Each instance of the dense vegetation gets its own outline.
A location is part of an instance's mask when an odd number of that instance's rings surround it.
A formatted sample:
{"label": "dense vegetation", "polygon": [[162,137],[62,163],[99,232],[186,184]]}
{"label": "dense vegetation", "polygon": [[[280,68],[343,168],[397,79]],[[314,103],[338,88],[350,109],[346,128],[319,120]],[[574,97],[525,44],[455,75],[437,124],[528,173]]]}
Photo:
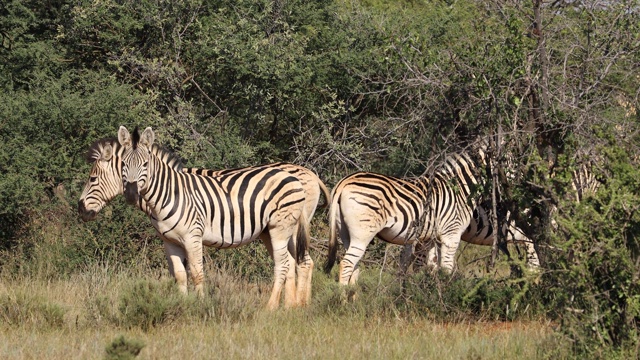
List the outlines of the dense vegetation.
{"label": "dense vegetation", "polygon": [[[117,200],[91,224],[78,221],[75,205],[89,169],[83,154],[95,139],[114,136],[119,125],[155,128],[160,142],[177,152],[189,167],[228,168],[285,160],[313,168],[328,185],[357,170],[371,170],[398,176],[426,174],[447,154],[482,136],[492,136],[489,194],[495,193],[495,209],[507,210],[537,243],[544,263],[542,272],[529,275],[515,256],[508,276],[476,277],[465,273],[443,278],[418,271],[384,290],[395,306],[368,307],[393,316],[428,316],[438,319],[512,319],[529,316],[545,317],[559,324],[558,335],[570,342],[573,354],[638,356],[639,286],[640,174],[638,170],[640,69],[640,3],[634,0],[610,2],[586,1],[397,1],[375,0],[347,1],[150,0],[134,1],[6,0],[0,3],[0,268],[4,277],[27,276],[63,280],[98,265],[115,272],[166,269],[161,246],[145,216]],[[270,277],[267,253],[258,245],[235,251],[207,253],[209,262],[238,269],[246,280]],[[596,195],[578,203],[571,199],[571,171],[587,163],[604,183]],[[383,244],[374,244],[363,264],[380,270],[380,281],[363,281],[362,292],[383,282],[381,276],[397,276]],[[313,231],[316,263],[321,263],[327,227],[323,212],[319,210]],[[314,283],[326,295],[332,291],[325,283]],[[345,305],[327,300],[322,303],[339,308]],[[508,168],[513,176],[503,176],[498,170]]]}

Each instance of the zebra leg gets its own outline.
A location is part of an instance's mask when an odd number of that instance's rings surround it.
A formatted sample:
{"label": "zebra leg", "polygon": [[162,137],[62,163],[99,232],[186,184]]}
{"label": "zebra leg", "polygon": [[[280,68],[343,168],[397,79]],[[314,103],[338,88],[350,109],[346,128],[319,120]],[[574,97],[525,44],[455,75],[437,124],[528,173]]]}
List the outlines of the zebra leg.
{"label": "zebra leg", "polygon": [[[309,304],[311,295],[311,283],[312,271],[314,264],[308,252],[306,252],[302,263],[296,266],[297,289],[296,293],[297,305],[302,306]],[[259,237],[267,249],[272,260],[274,259],[273,248],[271,243],[271,239],[268,232],[263,232]],[[292,247],[290,243],[288,247]]]}
{"label": "zebra leg", "polygon": [[365,229],[356,229],[354,232],[350,227],[349,234],[349,240],[343,239],[343,244],[346,250],[344,257],[340,263],[339,282],[341,285],[354,284],[356,283],[359,275],[358,263],[364,254],[367,247],[373,239],[377,231],[373,232],[373,230],[365,231],[357,231]]}
{"label": "zebra leg", "polygon": [[200,237],[196,237],[189,240],[185,241],[185,245],[187,256],[187,263],[189,267],[189,271],[195,288],[196,294],[200,297],[204,297],[204,289],[203,250],[202,240]]}
{"label": "zebra leg", "polygon": [[442,250],[441,249],[441,244],[437,244],[437,242],[433,240],[429,240],[426,245],[427,255],[426,260],[426,264],[427,268],[433,271],[437,271],[440,267],[440,263],[439,258],[440,260]]}
{"label": "zebra leg", "polygon": [[414,243],[408,243],[403,245],[403,249],[401,253],[399,262],[400,270],[402,275],[406,275],[415,258],[414,251]]}
{"label": "zebra leg", "polygon": [[291,307],[297,305],[295,275],[296,277],[295,260],[289,250],[289,241],[291,234],[287,234],[286,230],[281,227],[269,229],[269,233],[271,241],[269,242],[273,252],[274,268],[274,282],[272,291],[267,306],[268,311],[277,309],[279,304],[282,288],[285,287],[285,307]]}
{"label": "zebra leg", "polygon": [[183,294],[187,294],[187,277],[186,270],[184,266],[184,261],[186,257],[184,248],[174,243],[167,240],[164,240],[165,253],[168,261],[170,274],[174,277],[180,290]]}
{"label": "zebra leg", "polygon": [[540,266],[540,264],[536,249],[534,244],[533,241],[529,240],[524,242],[526,250],[527,256],[527,264],[529,268],[533,270],[537,270]]}
{"label": "zebra leg", "polygon": [[455,264],[455,255],[459,246],[464,228],[463,231],[458,231],[447,234],[441,236],[441,247],[440,254],[441,252],[440,264],[442,268],[448,272],[453,272]]}
{"label": "zebra leg", "polygon": [[[297,290],[296,297],[299,306],[307,305],[310,301],[311,291],[311,283],[312,269],[314,264],[308,252],[306,252],[303,262],[296,266]],[[272,260],[274,259],[273,248],[271,243],[271,239],[268,232],[263,232],[259,237],[267,249]],[[291,247],[290,243],[289,247]]]}
{"label": "zebra leg", "polygon": [[510,223],[508,230],[512,237],[515,244],[524,244],[526,252],[527,260],[527,267],[530,269],[538,269],[540,266],[539,258],[538,257],[534,242],[525,235],[520,229],[516,227],[514,223]]}
{"label": "zebra leg", "polygon": [[297,291],[296,296],[299,306],[305,306],[309,304],[311,298],[312,274],[314,263],[310,256],[308,251],[306,251],[302,262],[296,266],[297,278]]}

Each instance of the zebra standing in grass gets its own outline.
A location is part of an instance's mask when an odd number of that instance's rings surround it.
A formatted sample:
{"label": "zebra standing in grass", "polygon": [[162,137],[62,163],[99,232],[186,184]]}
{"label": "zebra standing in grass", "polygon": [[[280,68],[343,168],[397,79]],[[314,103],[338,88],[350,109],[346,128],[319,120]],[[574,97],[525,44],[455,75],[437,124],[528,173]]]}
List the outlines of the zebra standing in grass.
{"label": "zebra standing in grass", "polygon": [[[108,201],[123,192],[122,181],[122,154],[124,150],[117,142],[106,139],[95,143],[89,153],[89,160],[94,163],[90,174],[90,178],[79,202],[79,212],[85,221],[92,220]],[[303,191],[315,194],[315,198],[305,198],[304,206],[311,215],[318,202],[320,192],[318,188],[327,194],[326,188],[313,173],[306,169],[289,164],[273,164],[277,167],[286,168],[296,174],[297,178],[304,179],[309,188]],[[194,255],[188,255],[189,250],[171,243],[173,239],[161,235],[165,243],[165,248],[170,264],[170,270],[181,286],[182,291],[186,291],[186,275],[181,261]],[[310,295],[310,279],[312,262],[308,263],[302,262],[301,269],[306,263],[309,277],[298,272],[298,301],[305,302]],[[180,168],[179,163],[165,151],[161,150],[156,146],[152,146],[151,151],[155,157],[163,158],[169,164],[168,168],[176,171]],[[229,171],[222,171],[229,173],[234,171],[240,174],[236,179],[243,176],[246,180],[249,173],[256,177],[256,172],[265,171],[269,166]],[[154,216],[154,211],[144,199],[140,198],[136,204],[149,215]],[[203,180],[204,176],[194,175],[184,175],[192,180],[199,179],[201,183],[222,182],[220,178]],[[275,169],[275,173],[270,174],[268,179],[271,183],[286,176],[281,170]],[[265,242],[268,248],[274,243],[270,240],[271,229],[266,229],[260,236]],[[201,172],[216,173],[210,171],[198,169],[185,169],[185,171]],[[271,308],[277,306],[277,300],[268,303]],[[282,213],[283,209],[276,209],[273,214],[274,218],[278,213]],[[211,245],[226,246],[224,241]],[[304,251],[305,260],[309,262],[308,252]],[[188,263],[193,267],[197,260],[193,259]],[[196,289],[201,292],[201,286],[196,285]],[[192,275],[201,273],[193,270]],[[273,204],[265,204],[269,209]],[[240,245],[233,242],[233,246]],[[166,235],[172,235],[174,231]],[[269,224],[274,225],[272,220]]]}
{"label": "zebra standing in grass", "polygon": [[[232,176],[240,172],[245,172],[256,168],[265,166],[279,169],[285,171],[300,181],[304,190],[305,199],[304,208],[305,219],[310,222],[316,210],[321,194],[325,196],[325,202],[319,207],[326,208],[330,202],[330,193],[326,186],[316,174],[307,168],[298,165],[281,162],[260,166],[236,169],[214,170],[198,168],[183,168],[183,172],[210,177],[219,177],[223,183],[226,177]],[[306,305],[310,303],[311,295],[311,287],[312,274],[314,263],[310,256],[309,252],[307,249],[304,254],[304,258],[297,268],[297,298],[300,306]]]}
{"label": "zebra standing in grass", "polygon": [[482,142],[472,151],[455,154],[448,156],[443,166],[431,177],[425,176],[412,179],[402,179],[373,173],[359,172],[343,178],[333,189],[330,211],[330,234],[328,258],[324,271],[330,271],[335,262],[337,251],[336,234],[342,239],[346,252],[340,264],[339,279],[340,284],[356,283],[358,275],[357,264],[375,235],[387,242],[402,245],[428,239],[440,239],[441,245],[440,266],[450,271],[454,268],[455,254],[462,236],[472,220],[476,188],[482,184],[478,164],[484,164],[486,143]]}
{"label": "zebra standing in grass", "polygon": [[170,166],[172,155],[169,151],[152,151],[155,137],[153,130],[148,128],[139,136],[136,130],[132,137],[125,127],[120,127],[118,134],[119,143],[126,148],[122,158],[122,175],[127,203],[136,204],[143,198],[150,210],[152,223],[165,243],[171,262],[170,266],[181,287],[186,291],[186,272],[182,271],[184,256],[186,257],[197,293],[202,293],[203,270],[202,261],[202,244],[222,248],[242,246],[261,236],[274,260],[274,283],[267,309],[277,309],[283,286],[285,291],[285,307],[297,305],[295,277],[296,262],[301,262],[308,247],[308,232],[304,209],[304,190],[300,182],[283,170],[267,167],[258,167],[249,171],[235,174],[222,179],[184,173],[180,167]]}

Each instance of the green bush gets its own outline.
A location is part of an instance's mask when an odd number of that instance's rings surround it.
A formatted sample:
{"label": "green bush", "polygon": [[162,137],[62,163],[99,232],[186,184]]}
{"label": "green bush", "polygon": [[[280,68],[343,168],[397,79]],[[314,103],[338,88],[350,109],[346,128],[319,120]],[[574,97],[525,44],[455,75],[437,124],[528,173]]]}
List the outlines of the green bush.
{"label": "green bush", "polygon": [[358,314],[364,318],[375,317],[424,317],[438,321],[508,321],[528,319],[535,319],[544,315],[539,286],[534,283],[533,278],[496,279],[489,276],[475,278],[424,271],[403,277],[373,268],[368,268],[361,273],[358,284],[345,287],[340,286],[333,280],[321,274],[314,277],[318,290],[314,294],[314,304],[318,307],[318,311],[335,313],[338,317],[347,313]]}
{"label": "green bush", "polygon": [[133,339],[127,339],[124,335],[120,335],[115,339],[105,348],[106,354],[104,358],[106,360],[127,360],[134,359],[141,351],[144,348],[145,344],[141,341]]}
{"label": "green bush", "polygon": [[132,284],[129,289],[124,290],[119,299],[118,306],[118,312],[115,317],[119,325],[129,328],[132,327],[138,327],[144,330],[148,330],[157,326],[169,323],[185,315],[188,315],[190,311],[199,307],[199,300],[193,296],[184,296],[178,289],[174,280],[160,281],[140,280]]}
{"label": "green bush", "polygon": [[640,214],[636,211],[640,206],[640,174],[637,167],[631,165],[626,153],[615,146],[606,151],[605,169],[608,174],[606,181],[595,195],[579,203],[571,202],[563,203],[558,219],[559,226],[558,243],[563,251],[556,253],[550,264],[550,271],[543,277],[547,287],[547,305],[559,319],[562,333],[572,341],[575,353],[601,358],[624,354],[629,351],[637,356],[637,343],[639,339],[640,309],[640,269],[638,265],[638,235],[640,228]]}

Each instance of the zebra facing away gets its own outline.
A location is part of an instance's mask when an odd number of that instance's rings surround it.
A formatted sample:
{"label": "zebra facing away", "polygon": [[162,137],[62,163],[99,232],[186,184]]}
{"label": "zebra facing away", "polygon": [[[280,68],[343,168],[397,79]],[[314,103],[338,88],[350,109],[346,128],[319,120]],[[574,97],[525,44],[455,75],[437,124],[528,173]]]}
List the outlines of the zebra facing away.
{"label": "zebra facing away", "polygon": [[[104,139],[92,145],[89,155],[89,160],[94,163],[90,173],[90,177],[79,203],[79,212],[85,221],[93,219],[100,210],[112,199],[123,192],[121,163],[124,148],[116,141]],[[273,224],[275,216],[281,215],[285,208],[296,208],[296,203],[286,207],[283,202],[278,209],[273,209],[275,198],[271,198],[271,204],[265,204],[263,194],[279,180],[286,180],[287,184],[283,184],[283,189],[291,187],[297,181],[291,181],[286,174],[282,174],[282,170],[267,171],[270,165],[262,167],[220,171],[226,173],[226,177],[208,176],[212,178],[194,174],[181,176],[174,173],[172,178],[184,181],[191,186],[196,183],[205,184],[215,183],[217,184],[228,183],[234,174],[236,182],[251,186],[253,181],[257,180],[261,173],[267,174],[263,181],[270,183],[264,185],[262,194],[257,194],[256,201],[263,201],[265,211],[269,209],[274,210],[269,223],[259,237],[264,240],[268,248],[277,242],[270,240],[269,234],[273,236],[270,226],[274,229],[278,228],[278,224]],[[185,240],[184,236],[176,239],[170,236],[176,234],[175,229],[163,235],[159,233],[164,242],[172,274],[176,277],[182,291],[186,291],[186,276],[182,260],[190,257],[189,266],[196,266],[196,271],[191,271],[195,283],[198,279],[197,274],[201,278],[202,272],[197,270],[198,265],[190,253],[194,251],[193,246],[186,249],[171,241],[178,241]],[[304,212],[311,215],[318,202],[320,191],[327,193],[326,188],[312,172],[304,168],[289,164],[273,164],[274,167],[286,168],[293,172],[309,186],[309,194],[315,194],[315,198],[309,197],[304,203],[305,211],[297,218],[305,220]],[[298,293],[296,297],[301,304],[308,300],[310,293],[310,279],[312,262],[305,250],[305,259],[299,268],[298,277]],[[156,146],[151,146],[152,156],[165,160],[168,164],[168,168],[177,172],[180,166],[169,153]],[[135,204],[152,217],[154,224],[160,225],[167,222],[154,218],[154,209],[142,198]],[[231,238],[230,242],[220,241],[211,245],[220,247],[239,246],[239,241]],[[211,193],[207,194],[199,193],[207,198],[208,204],[197,206],[197,211],[189,213],[197,217],[199,209],[211,207]],[[186,172],[204,172],[215,175],[213,171],[198,169],[182,169]],[[272,294],[269,304],[270,309],[276,307],[278,302]],[[292,296],[285,294],[287,305],[290,306]],[[305,230],[307,224],[298,224],[298,229]],[[202,294],[202,288],[199,282],[195,289]],[[227,231],[231,225],[228,220],[231,214],[227,213]],[[226,205],[231,199],[222,198]],[[260,224],[265,222],[261,219],[256,219]],[[204,239],[205,244],[209,244],[208,239]],[[292,192],[287,198],[296,195]],[[177,211],[184,212],[185,207]],[[303,274],[306,268],[308,276]],[[291,280],[286,286],[291,287]],[[186,206],[187,201],[181,203]]]}
{"label": "zebra facing away", "polygon": [[453,154],[447,158],[444,165],[431,177],[425,176],[413,179],[402,179],[373,173],[359,172],[343,178],[333,189],[329,216],[330,226],[329,250],[325,271],[329,272],[335,263],[337,248],[336,234],[342,239],[346,252],[340,264],[339,279],[340,284],[356,283],[358,275],[357,266],[374,235],[392,244],[404,245],[427,239],[440,239],[441,245],[440,266],[446,270],[452,271],[454,267],[455,254],[462,236],[472,220],[475,205],[474,196],[475,188],[481,184],[477,163],[484,163],[485,155],[485,145],[477,145],[475,151]]}

